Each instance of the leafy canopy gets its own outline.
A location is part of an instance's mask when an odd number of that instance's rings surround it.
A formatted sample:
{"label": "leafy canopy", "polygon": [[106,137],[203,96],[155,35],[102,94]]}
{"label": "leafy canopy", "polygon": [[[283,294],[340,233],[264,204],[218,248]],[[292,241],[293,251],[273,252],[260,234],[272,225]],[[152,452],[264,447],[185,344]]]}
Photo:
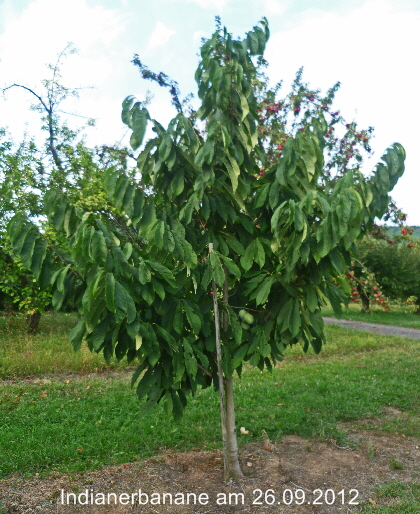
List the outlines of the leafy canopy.
{"label": "leafy canopy", "polygon": [[[306,350],[311,345],[318,353],[324,340],[320,308],[326,297],[338,311],[345,295],[332,279],[346,287],[341,277],[350,263],[353,244],[387,208],[389,192],[403,172],[405,152],[399,143],[388,149],[369,180],[356,168],[347,170],[332,184],[325,186],[329,170],[325,166],[327,124],[323,108],[315,109],[302,127],[288,136],[277,162],[267,161],[254,87],[257,76],[256,59],[263,54],[270,32],[265,19],[242,39],[235,39],[221,26],[201,47],[201,60],[195,75],[201,106],[196,115],[206,124],[201,133],[180,110],[166,128],[150,117],[148,110],[131,96],[123,102],[122,119],[132,129],[131,146],[140,150],[137,162],[143,186],[125,173],[110,169],[104,176],[104,190],[119,216],[112,219],[104,213],[87,211],[57,191],[50,191],[45,197],[44,211],[56,230],[68,239],[67,251],[46,242],[37,228],[19,215],[8,225],[14,249],[44,286],[54,284],[54,307],[59,308],[71,295],[82,317],[69,336],[76,349],[85,337],[91,350],[140,362],[133,379],[145,411],[160,401],[177,419],[181,416],[189,394],[213,384],[218,387],[211,289],[212,277],[217,282],[223,319],[222,342],[224,375],[240,374],[244,363],[270,369],[280,359],[286,346],[301,342]],[[147,124],[151,123],[155,136],[142,146]],[[208,245],[214,243],[214,250],[209,257]],[[267,166],[261,177],[261,166]]]}

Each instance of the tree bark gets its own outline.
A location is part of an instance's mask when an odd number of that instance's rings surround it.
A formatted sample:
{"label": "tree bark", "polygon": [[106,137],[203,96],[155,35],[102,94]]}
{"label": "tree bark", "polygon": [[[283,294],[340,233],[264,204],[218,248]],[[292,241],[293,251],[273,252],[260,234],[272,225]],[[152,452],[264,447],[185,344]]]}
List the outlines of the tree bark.
{"label": "tree bark", "polygon": [[361,296],[362,308],[362,312],[367,313],[371,312],[370,311],[370,304],[369,297],[366,295],[362,294]]}
{"label": "tree bark", "polygon": [[227,434],[228,444],[228,453],[230,473],[234,477],[239,477],[243,476],[239,461],[239,456],[236,432],[233,386],[233,377],[225,378],[224,385],[225,389],[226,409]]}
{"label": "tree bark", "polygon": [[[216,350],[219,388],[220,406],[223,445],[224,465],[224,478],[226,483],[232,477],[239,477],[243,475],[239,462],[235,420],[233,390],[233,377],[225,378],[222,366],[222,355],[220,331],[220,316],[218,307],[216,283],[213,278],[212,286],[216,340]],[[228,297],[228,276],[226,266],[225,269],[225,278],[223,290],[223,300],[225,305],[227,305]],[[226,309],[223,315],[223,327],[226,332],[228,328],[228,314]],[[209,243],[209,254],[213,249],[213,244]]]}
{"label": "tree bark", "polygon": [[[221,422],[224,458],[224,476],[226,483],[228,480],[230,475],[229,454],[229,448],[226,415],[226,405],[225,394],[224,379],[222,365],[222,358],[220,332],[220,320],[217,297],[217,290],[214,278],[212,281],[212,287],[214,310],[215,331],[216,345],[216,355],[218,372],[219,392]],[[213,243],[209,243],[209,253],[213,252]]]}
{"label": "tree bark", "polygon": [[39,324],[41,317],[41,313],[39,312],[35,312],[27,317],[27,325],[28,327],[27,332],[30,334],[34,334],[37,332]]}
{"label": "tree bark", "polygon": [[[238,447],[236,434],[235,411],[234,404],[233,381],[233,377],[226,378],[225,376],[224,383],[225,390],[226,412],[227,434],[228,444],[228,450],[230,474],[235,477],[243,476],[239,461]],[[225,263],[223,265],[225,277],[223,291],[223,301],[225,308],[223,315],[223,329],[225,333],[229,328],[229,318],[227,308],[229,301],[229,288],[228,277],[229,273]]]}

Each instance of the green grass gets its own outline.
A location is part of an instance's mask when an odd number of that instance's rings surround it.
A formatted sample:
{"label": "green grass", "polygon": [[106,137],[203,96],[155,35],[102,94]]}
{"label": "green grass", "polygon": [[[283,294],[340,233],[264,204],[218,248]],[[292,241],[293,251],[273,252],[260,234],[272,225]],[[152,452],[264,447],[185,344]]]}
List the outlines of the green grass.
{"label": "green grass", "polygon": [[[362,313],[360,304],[350,304],[349,306],[343,309],[342,319],[375,323],[407,327],[420,329],[420,315],[415,314],[406,307],[396,304],[391,306],[391,311],[385,311],[375,305],[371,307],[371,313]],[[322,310],[323,316],[330,317],[336,317],[331,307],[327,307]]]}
{"label": "green grass", "polygon": [[68,334],[77,322],[77,316],[73,314],[46,313],[41,318],[38,334],[32,335],[27,334],[24,317],[19,315],[13,316],[0,316],[0,377],[6,377],[56,373],[88,372],[99,371],[107,369],[122,368],[126,366],[114,361],[108,366],[101,355],[93,354],[86,348],[78,352],[74,352],[68,340]]}
{"label": "green grass", "polygon": [[[177,450],[219,448],[221,444],[218,396],[213,390],[204,390],[191,400],[181,424],[175,424],[159,406],[146,416],[140,417],[137,399],[129,386],[130,375],[89,377],[85,374],[66,384],[64,378],[51,378],[51,383],[30,383],[23,381],[0,386],[0,455],[0,477],[6,477],[14,473],[29,475],[54,471],[69,472],[97,469],[104,465],[132,461],[149,457],[169,448]],[[327,327],[327,343],[321,355],[305,354],[298,348],[293,348],[272,374],[253,369],[245,369],[241,378],[235,381],[235,393],[238,427],[244,426],[250,434],[237,436],[240,444],[259,440],[264,429],[274,441],[286,434],[294,434],[310,438],[335,438],[344,445],[347,435],[337,429],[337,422],[376,416],[380,417],[384,406],[390,405],[404,412],[405,416],[399,420],[385,421],[382,429],[392,432],[397,429],[405,434],[420,437],[418,378],[420,374],[420,345],[413,340],[357,332],[339,327]]]}
{"label": "green grass", "polygon": [[420,484],[407,484],[393,481],[384,484],[379,487],[376,492],[377,502],[375,505],[368,503],[361,507],[360,514],[418,514],[420,511]]}

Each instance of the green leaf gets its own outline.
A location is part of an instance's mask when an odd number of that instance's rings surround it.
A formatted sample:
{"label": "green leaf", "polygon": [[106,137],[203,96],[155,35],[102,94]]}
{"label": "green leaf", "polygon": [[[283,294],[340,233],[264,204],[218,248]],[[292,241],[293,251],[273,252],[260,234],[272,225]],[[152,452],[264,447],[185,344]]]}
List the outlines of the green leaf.
{"label": "green leaf", "polygon": [[298,335],[301,324],[300,310],[299,301],[295,299],[291,308],[288,321],[289,328],[293,337],[297,336],[297,333]]}
{"label": "green leaf", "polygon": [[255,262],[262,268],[264,267],[266,255],[265,257],[265,251],[260,239],[256,238],[254,243],[256,247],[256,254],[254,258]]}
{"label": "green leaf", "polygon": [[165,224],[162,220],[158,220],[156,224],[154,226],[152,234],[150,234],[149,239],[151,241],[160,249],[162,249],[164,244],[163,240],[165,229]]}
{"label": "green leaf", "polygon": [[83,338],[86,332],[86,324],[84,319],[82,318],[72,330],[70,331],[69,336],[69,340],[72,345],[73,345],[74,350],[76,350],[80,349]]}
{"label": "green leaf", "polygon": [[107,246],[102,232],[95,231],[92,237],[91,244],[91,254],[94,261],[101,266],[105,264],[108,252]]}
{"label": "green leaf", "polygon": [[27,234],[20,251],[19,256],[22,262],[26,268],[30,269],[32,263],[35,246],[36,242],[39,237],[39,234],[35,227],[31,227],[31,230]]}
{"label": "green leaf", "polygon": [[252,56],[258,54],[259,50],[259,44],[258,35],[251,31],[247,33],[247,39],[248,47]]}
{"label": "green leaf", "polygon": [[323,220],[316,233],[316,238],[318,242],[317,253],[317,262],[321,258],[328,254],[331,249],[332,245],[330,230],[329,219],[330,221],[330,216],[329,216]]}
{"label": "green leaf", "polygon": [[247,101],[244,95],[240,92],[239,94],[240,98],[242,112],[242,116],[240,120],[241,121],[243,121],[246,116],[248,115],[249,111],[249,106]]}
{"label": "green leaf", "polygon": [[46,256],[47,252],[47,248],[48,244],[45,240],[41,240],[36,243],[32,256],[31,269],[36,279],[39,279],[40,274],[42,269],[42,265]]}
{"label": "green leaf", "polygon": [[231,248],[235,253],[241,256],[245,253],[245,250],[242,244],[236,239],[232,236],[228,234],[225,234],[225,240],[226,242]]}
{"label": "green leaf", "polygon": [[110,311],[114,313],[116,312],[115,295],[115,279],[113,274],[111,273],[107,273],[106,277],[105,286],[105,297],[107,308]]}
{"label": "green leaf", "polygon": [[173,408],[172,412],[175,422],[180,422],[182,418],[184,409],[184,406],[180,398],[182,391],[178,390],[179,391],[171,391],[171,396],[173,404]]}
{"label": "green leaf", "polygon": [[162,284],[156,280],[154,279],[152,279],[152,286],[154,290],[161,299],[162,300],[164,300],[166,293],[164,288]]}
{"label": "green leaf", "polygon": [[113,192],[113,197],[116,204],[119,209],[121,209],[123,202],[125,193],[129,185],[129,181],[127,177],[123,175],[117,179],[115,186],[115,190]]}
{"label": "green leaf", "polygon": [[257,209],[265,205],[267,201],[268,194],[270,190],[271,185],[270,183],[266,183],[258,189],[255,195],[254,203],[254,207]]}
{"label": "green leaf", "polygon": [[137,190],[136,189],[135,195],[133,201],[133,212],[131,218],[132,224],[136,227],[142,216],[144,201],[144,195],[141,191]]}
{"label": "green leaf", "polygon": [[130,111],[135,101],[135,97],[130,95],[131,96],[126,97],[122,104],[122,109],[121,118],[124,124],[130,126]]}
{"label": "green leaf", "polygon": [[170,285],[174,287],[175,287],[176,283],[174,276],[170,270],[166,267],[159,263],[154,261],[146,260],[148,261],[143,261],[146,263],[159,274],[161,278],[162,278]]}
{"label": "green leaf", "polygon": [[[120,323],[127,315],[127,305],[126,292],[123,286],[117,281],[115,281],[114,294],[114,298],[116,310],[115,322]],[[112,306],[112,302],[110,305]]]}
{"label": "green leaf", "polygon": [[64,281],[67,275],[67,273],[70,267],[70,264],[68,265],[60,271],[57,277],[56,284],[57,290],[63,294],[64,294]]}
{"label": "green leaf", "polygon": [[131,111],[131,116],[130,125],[133,131],[130,140],[130,144],[134,150],[138,149],[142,144],[146,129],[148,116],[149,118],[148,111],[144,108],[140,108],[140,103],[136,103]]}
{"label": "green leaf", "polygon": [[154,225],[156,221],[156,216],[155,205],[151,200],[144,210],[139,226],[141,233],[146,237]]}
{"label": "green leaf", "polygon": [[293,298],[289,298],[284,304],[281,309],[277,317],[277,324],[279,328],[280,331],[282,332],[286,331],[289,327],[289,316],[291,311],[294,304],[294,300]]}
{"label": "green leaf", "polygon": [[201,317],[196,313],[198,312],[194,306],[188,301],[183,299],[182,303],[185,310],[186,315],[188,322],[190,325],[192,329],[194,334],[198,334],[201,328]]}
{"label": "green leaf", "polygon": [[93,226],[84,226],[82,230],[81,237],[81,242],[79,239],[81,246],[82,254],[85,259],[89,262],[93,262],[93,258],[91,255],[91,241],[93,236],[95,232],[95,230]]}
{"label": "green leaf", "polygon": [[240,169],[237,162],[236,161],[229,153],[227,156],[228,157],[228,161],[224,160],[224,162],[228,170],[228,172],[232,185],[232,189],[233,193],[235,193],[237,189],[238,185],[238,178],[240,175]]}
{"label": "green leaf", "polygon": [[138,269],[139,275],[139,280],[141,284],[146,284],[146,283],[151,281],[151,273],[149,269],[144,261],[140,261]]}
{"label": "green leaf", "polygon": [[173,322],[173,327],[175,331],[179,334],[181,334],[183,330],[183,313],[182,309],[181,302],[177,302]]}
{"label": "green leaf", "polygon": [[241,266],[245,269],[243,270],[247,271],[250,269],[255,258],[257,249],[254,240],[246,249],[244,255],[240,258]]}
{"label": "green leaf", "polygon": [[159,158],[163,161],[165,161],[168,157],[171,151],[172,147],[172,140],[169,134],[165,134],[160,145],[158,150],[159,152]]}
{"label": "green leaf", "polygon": [[221,259],[222,259],[229,271],[231,273],[235,276],[239,278],[241,276],[241,272],[240,270],[233,260],[221,254],[218,254]]}
{"label": "green leaf", "polygon": [[304,141],[303,147],[305,151],[301,155],[306,167],[307,174],[309,175],[308,178],[310,181],[315,174],[315,166],[317,158],[316,157],[315,150],[313,146],[313,142],[308,136]]}
{"label": "green leaf", "polygon": [[191,378],[195,378],[198,369],[197,360],[191,345],[186,339],[183,340],[184,352],[184,358],[185,368],[190,376]]}
{"label": "green leaf", "polygon": [[127,314],[127,323],[131,323],[136,319],[137,313],[136,307],[134,301],[126,289],[125,291],[126,296]]}
{"label": "green leaf", "polygon": [[179,195],[183,192],[184,188],[184,173],[183,169],[178,169],[175,174],[170,186],[172,190],[174,197],[178,196]]}
{"label": "green leaf", "polygon": [[106,318],[101,321],[87,337],[89,343],[97,353],[101,349],[104,342],[107,330],[109,326],[109,320],[110,319]]}
{"label": "green leaf", "polygon": [[155,296],[154,291],[150,285],[146,284],[147,285],[143,285],[140,289],[140,293],[142,297],[146,302],[149,306],[153,304]]}
{"label": "green leaf", "polygon": [[318,296],[317,296],[315,288],[311,287],[310,287],[307,292],[306,296],[306,300],[308,308],[311,312],[315,312],[316,309],[319,308],[319,303]]}
{"label": "green leaf", "polygon": [[274,277],[271,276],[267,276],[258,288],[255,296],[256,304],[257,305],[263,304],[267,301],[271,288],[274,282]]}
{"label": "green leaf", "polygon": [[35,227],[30,223],[28,223],[22,216],[18,215],[11,220],[8,226],[8,232],[10,236],[10,240],[14,251],[17,255],[19,255],[24,244],[27,236],[33,229]]}
{"label": "green leaf", "polygon": [[225,274],[218,254],[216,251],[211,251],[210,254],[210,263],[212,270],[212,277],[215,281],[216,283],[219,287],[223,287],[225,278]]}
{"label": "green leaf", "polygon": [[231,361],[231,367],[233,370],[237,368],[242,364],[245,357],[249,349],[249,343],[245,343],[237,349]]}

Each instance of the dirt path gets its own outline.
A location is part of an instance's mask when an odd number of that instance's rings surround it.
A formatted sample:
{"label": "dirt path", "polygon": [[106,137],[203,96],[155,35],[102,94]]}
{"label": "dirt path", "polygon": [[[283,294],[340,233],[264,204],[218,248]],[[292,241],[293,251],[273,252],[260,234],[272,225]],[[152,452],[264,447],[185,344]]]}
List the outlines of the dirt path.
{"label": "dirt path", "polygon": [[409,338],[412,339],[420,339],[420,329],[388,325],[378,324],[366,322],[353,321],[328,317],[323,318],[325,324],[333,324],[362,331],[367,331],[385,335],[390,335]]}

